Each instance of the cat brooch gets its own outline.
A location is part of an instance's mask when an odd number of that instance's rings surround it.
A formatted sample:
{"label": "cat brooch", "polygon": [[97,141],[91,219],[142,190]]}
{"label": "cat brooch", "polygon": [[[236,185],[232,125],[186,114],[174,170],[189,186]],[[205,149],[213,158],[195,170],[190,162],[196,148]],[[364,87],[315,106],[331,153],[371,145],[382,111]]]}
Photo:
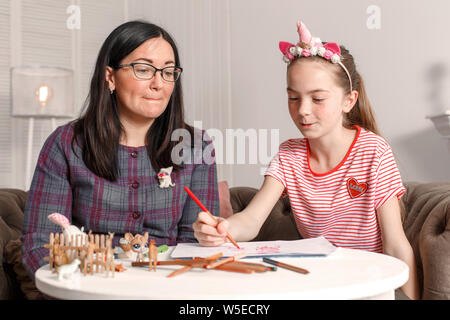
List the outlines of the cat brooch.
{"label": "cat brooch", "polygon": [[173,167],[171,166],[172,167],[165,168],[161,168],[161,169],[157,175],[159,182],[159,187],[162,188],[166,188],[175,186],[171,179],[171,175]]}

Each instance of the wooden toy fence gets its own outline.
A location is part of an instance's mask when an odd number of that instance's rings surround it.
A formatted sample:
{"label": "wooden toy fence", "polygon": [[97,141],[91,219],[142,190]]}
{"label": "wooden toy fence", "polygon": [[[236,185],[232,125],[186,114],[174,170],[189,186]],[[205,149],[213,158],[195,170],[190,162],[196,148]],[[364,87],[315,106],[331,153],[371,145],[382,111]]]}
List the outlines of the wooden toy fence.
{"label": "wooden toy fence", "polygon": [[80,271],[86,276],[87,272],[91,274],[106,272],[106,276],[109,277],[109,270],[114,278],[114,252],[112,246],[113,232],[105,236],[104,234],[100,235],[98,234],[94,235],[90,232],[89,234],[72,236],[65,238],[63,233],[50,233],[49,243],[43,246],[49,249],[49,256],[45,258],[49,263],[51,271],[56,272],[59,265],[70,263],[76,258],[80,260]]}

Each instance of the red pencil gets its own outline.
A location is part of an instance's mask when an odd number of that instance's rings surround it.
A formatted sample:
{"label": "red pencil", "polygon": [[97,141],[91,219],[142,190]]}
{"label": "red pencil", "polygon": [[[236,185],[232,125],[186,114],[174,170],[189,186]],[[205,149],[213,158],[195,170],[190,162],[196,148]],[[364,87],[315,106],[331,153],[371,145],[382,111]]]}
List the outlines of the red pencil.
{"label": "red pencil", "polygon": [[[208,214],[214,219],[216,218],[206,209],[206,208],[200,201],[192,192],[186,185],[184,188],[184,189],[189,195],[199,206],[202,210]],[[228,232],[226,237],[234,244],[232,245],[236,246],[236,248],[240,249],[240,248],[236,242],[230,235]]]}

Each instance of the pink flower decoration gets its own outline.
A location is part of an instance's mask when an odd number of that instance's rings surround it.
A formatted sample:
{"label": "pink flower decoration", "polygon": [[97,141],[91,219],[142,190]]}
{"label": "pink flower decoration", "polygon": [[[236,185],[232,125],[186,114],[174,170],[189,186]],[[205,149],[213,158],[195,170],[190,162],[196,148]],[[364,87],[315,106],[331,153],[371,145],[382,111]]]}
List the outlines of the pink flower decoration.
{"label": "pink flower decoration", "polygon": [[308,49],[303,49],[302,54],[302,56],[307,57],[311,56],[310,50]]}
{"label": "pink flower decoration", "polygon": [[334,53],[332,51],[328,50],[326,50],[323,56],[325,58],[329,60],[330,60]]}

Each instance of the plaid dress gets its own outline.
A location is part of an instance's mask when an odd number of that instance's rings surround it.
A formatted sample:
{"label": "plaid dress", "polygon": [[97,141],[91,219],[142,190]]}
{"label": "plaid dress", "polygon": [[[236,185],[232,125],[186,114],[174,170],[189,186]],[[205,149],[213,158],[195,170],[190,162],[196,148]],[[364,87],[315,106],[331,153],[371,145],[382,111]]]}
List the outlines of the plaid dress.
{"label": "plaid dress", "polygon": [[[207,163],[195,164],[192,158],[191,164],[186,163],[182,169],[171,174],[171,178],[175,186],[160,189],[157,175],[152,166],[145,147],[131,147],[119,145],[118,155],[119,173],[117,181],[111,182],[92,173],[83,163],[81,149],[75,142],[74,147],[76,154],[72,150],[71,143],[73,135],[73,125],[69,123],[57,128],[47,139],[40,153],[26,204],[22,238],[23,246],[23,262],[33,279],[35,271],[41,266],[47,263],[44,259],[50,253],[43,245],[49,242],[49,232],[61,232],[61,228],[47,218],[52,212],[58,212],[66,216],[72,224],[84,228],[85,232],[102,233],[115,232],[113,245],[117,246],[120,238],[127,232],[135,234],[149,232],[149,239],[154,239],[156,244],[174,245],[178,242],[195,242],[192,225],[201,210],[183,189],[186,185],[214,215],[219,216],[219,200],[217,182],[216,165]],[[203,149],[207,148],[209,143],[203,142]],[[209,146],[212,156],[215,151]]]}

